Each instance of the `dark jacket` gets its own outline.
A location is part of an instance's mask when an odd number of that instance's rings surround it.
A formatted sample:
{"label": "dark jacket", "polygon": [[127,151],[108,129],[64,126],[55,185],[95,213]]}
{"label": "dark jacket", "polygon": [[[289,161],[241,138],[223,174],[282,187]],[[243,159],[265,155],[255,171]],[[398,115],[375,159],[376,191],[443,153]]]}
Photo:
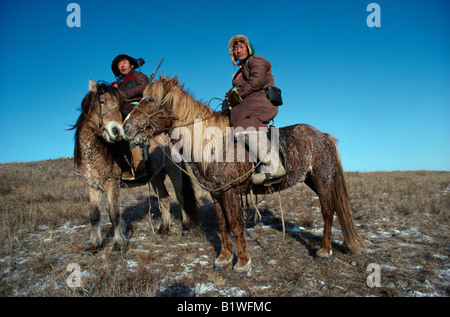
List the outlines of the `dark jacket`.
{"label": "dark jacket", "polygon": [[261,90],[274,85],[274,81],[271,64],[264,58],[256,55],[252,55],[243,63],[239,64],[240,69],[235,75],[233,79],[233,87],[237,87],[240,96],[243,100],[239,105],[231,109],[230,122],[233,127],[241,127],[245,129],[252,127],[257,129],[261,127],[267,127],[269,123],[278,113],[278,107],[274,106],[268,99],[265,92]]}
{"label": "dark jacket", "polygon": [[150,79],[144,74],[136,70],[132,70],[128,75],[119,77],[117,82],[119,89],[123,92],[125,96],[128,101],[128,105],[124,107],[123,113],[126,117],[133,109],[136,103],[140,101],[143,96],[143,92],[148,84]]}

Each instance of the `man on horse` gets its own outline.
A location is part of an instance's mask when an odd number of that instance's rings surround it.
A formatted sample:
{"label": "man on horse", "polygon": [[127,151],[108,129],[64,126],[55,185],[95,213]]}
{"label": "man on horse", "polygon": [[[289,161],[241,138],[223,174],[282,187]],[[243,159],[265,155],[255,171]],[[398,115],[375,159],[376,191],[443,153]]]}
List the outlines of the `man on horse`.
{"label": "man on horse", "polygon": [[[234,74],[232,82],[233,87],[226,95],[231,107],[230,118],[230,122],[232,127],[241,129],[245,131],[235,133],[236,138],[244,137],[245,142],[249,149],[251,155],[261,162],[259,171],[252,176],[252,182],[256,185],[268,185],[282,179],[286,172],[282,164],[281,165],[278,151],[271,151],[270,158],[275,161],[268,162],[265,158],[269,154],[265,151],[259,151],[259,144],[263,138],[267,138],[267,129],[269,122],[278,114],[278,107],[269,100],[266,93],[269,87],[274,87],[274,79],[271,64],[264,58],[260,56],[254,55],[254,49],[247,37],[240,35],[236,35],[230,41],[228,46],[231,58],[233,64],[238,66],[239,70]],[[256,145],[250,143],[253,138],[249,137],[252,134],[256,134],[258,142]],[[269,166],[276,166],[275,170]]]}
{"label": "man on horse", "polygon": [[[122,111],[123,119],[130,113],[143,97],[143,92],[148,84],[150,79],[144,74],[136,70],[136,68],[140,68],[145,62],[142,58],[136,59],[125,54],[119,54],[113,61],[111,67],[113,72],[116,77],[117,81],[111,84],[120,89],[127,99],[128,103]],[[142,155],[142,151],[140,147],[135,147],[130,149],[132,156],[131,171],[124,171],[122,178],[124,180],[133,180],[145,176],[146,171]]]}

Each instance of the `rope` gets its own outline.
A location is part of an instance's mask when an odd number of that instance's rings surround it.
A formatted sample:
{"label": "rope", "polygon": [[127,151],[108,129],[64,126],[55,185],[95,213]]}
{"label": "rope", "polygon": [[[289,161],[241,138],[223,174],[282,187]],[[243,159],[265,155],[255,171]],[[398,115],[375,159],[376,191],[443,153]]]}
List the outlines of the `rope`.
{"label": "rope", "polygon": [[285,241],[285,229],[284,212],[282,206],[281,196],[281,192],[279,191],[278,191],[280,210],[282,220],[283,236],[283,241]]}
{"label": "rope", "polygon": [[260,222],[258,221],[262,220],[262,217],[258,208],[255,202],[254,196],[253,187],[251,187],[250,192],[250,194],[251,200],[256,212],[255,221],[255,223]]}
{"label": "rope", "polygon": [[251,169],[241,176],[231,181],[224,185],[217,188],[209,188],[199,182],[195,176],[190,174],[187,170],[183,169],[179,164],[174,161],[171,156],[170,156],[156,139],[152,137],[152,138],[155,142],[159,144],[162,151],[169,159],[175,166],[188,176],[194,181],[201,187],[207,191],[210,192],[215,192],[220,191],[226,188],[232,184],[239,181],[244,178],[253,173],[262,162],[263,161],[260,161]]}
{"label": "rope", "polygon": [[[254,167],[244,174],[236,179],[220,187],[216,188],[209,188],[199,182],[196,177],[192,175],[187,171],[177,164],[171,157],[163,148],[159,142],[155,139],[153,135],[168,131],[174,128],[172,127],[165,129],[156,130],[150,122],[150,119],[161,113],[164,113],[163,109],[160,110],[150,115],[143,110],[138,105],[133,109],[136,109],[147,118],[147,124],[144,128],[139,130],[148,138],[151,138],[160,145],[162,151],[177,168],[178,168],[193,180],[201,187],[207,191],[212,192],[219,191],[242,179],[247,176],[252,174],[261,163],[262,165],[262,161],[259,161]],[[214,112],[210,117],[204,118],[203,117],[202,121],[208,120],[214,117],[218,116],[222,114],[222,112]],[[150,127],[154,130],[151,134],[146,132],[146,128]],[[189,126],[195,123],[195,121],[191,122],[177,127]],[[177,120],[178,118],[170,116],[165,117],[172,117],[172,119]],[[217,98],[212,98],[209,102],[214,99],[222,100]]]}

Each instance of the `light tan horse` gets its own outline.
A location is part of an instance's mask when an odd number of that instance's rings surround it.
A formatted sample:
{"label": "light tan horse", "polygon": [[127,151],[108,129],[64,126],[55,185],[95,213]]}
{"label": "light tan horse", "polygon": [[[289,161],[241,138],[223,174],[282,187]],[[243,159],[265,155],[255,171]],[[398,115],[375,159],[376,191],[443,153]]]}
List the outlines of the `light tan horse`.
{"label": "light tan horse", "polygon": [[[76,129],[75,136],[74,162],[80,173],[88,185],[90,211],[91,229],[89,241],[85,249],[95,251],[103,246],[100,224],[102,210],[108,213],[113,227],[114,235],[113,249],[120,250],[125,246],[126,240],[121,230],[121,217],[119,207],[119,191],[121,183],[121,167],[124,163],[123,154],[130,149],[127,141],[122,141],[123,133],[121,111],[126,101],[118,89],[105,83],[98,84],[90,79],[89,86],[90,92],[84,97],[81,107],[82,112],[72,129]],[[171,163],[167,164],[160,149],[168,144],[167,137],[162,136],[153,140],[148,149],[149,177],[137,185],[143,185],[150,181],[153,188],[160,198],[162,208],[162,221],[160,232],[167,233],[170,227],[170,197],[164,184],[164,179],[168,175],[172,182],[182,213],[183,229],[189,229],[191,222],[195,222],[197,218],[197,207],[192,186],[188,178],[183,179],[183,175],[178,168]]]}
{"label": "light tan horse", "polygon": [[122,140],[123,133],[121,109],[124,104],[124,98],[117,88],[105,83],[98,84],[90,79],[89,84],[90,92],[84,97],[81,107],[82,113],[72,129],[76,129],[75,136],[74,162],[80,173],[88,185],[91,228],[89,242],[85,250],[96,250],[103,246],[100,223],[102,210],[108,213],[114,232],[114,249],[119,249],[123,247],[126,241],[120,229],[121,220],[119,208],[119,194],[121,171],[119,165],[115,163],[121,152],[122,143],[115,143]]}

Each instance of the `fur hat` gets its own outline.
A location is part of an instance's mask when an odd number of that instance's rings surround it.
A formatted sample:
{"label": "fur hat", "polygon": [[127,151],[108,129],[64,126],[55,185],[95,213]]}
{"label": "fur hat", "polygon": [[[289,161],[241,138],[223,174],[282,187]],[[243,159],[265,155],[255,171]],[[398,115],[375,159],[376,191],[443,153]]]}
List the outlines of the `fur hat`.
{"label": "fur hat", "polygon": [[127,59],[134,68],[135,69],[136,69],[145,64],[145,62],[142,58],[136,59],[132,57],[125,54],[119,54],[113,61],[111,67],[113,72],[116,77],[119,77],[121,74],[119,69],[118,66],[119,61],[124,60],[122,59]]}
{"label": "fur hat", "polygon": [[242,35],[237,35],[230,39],[228,46],[231,58],[233,64],[236,65],[237,65],[236,57],[234,55],[233,51],[233,47],[236,42],[243,42],[246,46],[248,50],[249,56],[250,56],[254,55],[255,51],[253,47],[246,36]]}

